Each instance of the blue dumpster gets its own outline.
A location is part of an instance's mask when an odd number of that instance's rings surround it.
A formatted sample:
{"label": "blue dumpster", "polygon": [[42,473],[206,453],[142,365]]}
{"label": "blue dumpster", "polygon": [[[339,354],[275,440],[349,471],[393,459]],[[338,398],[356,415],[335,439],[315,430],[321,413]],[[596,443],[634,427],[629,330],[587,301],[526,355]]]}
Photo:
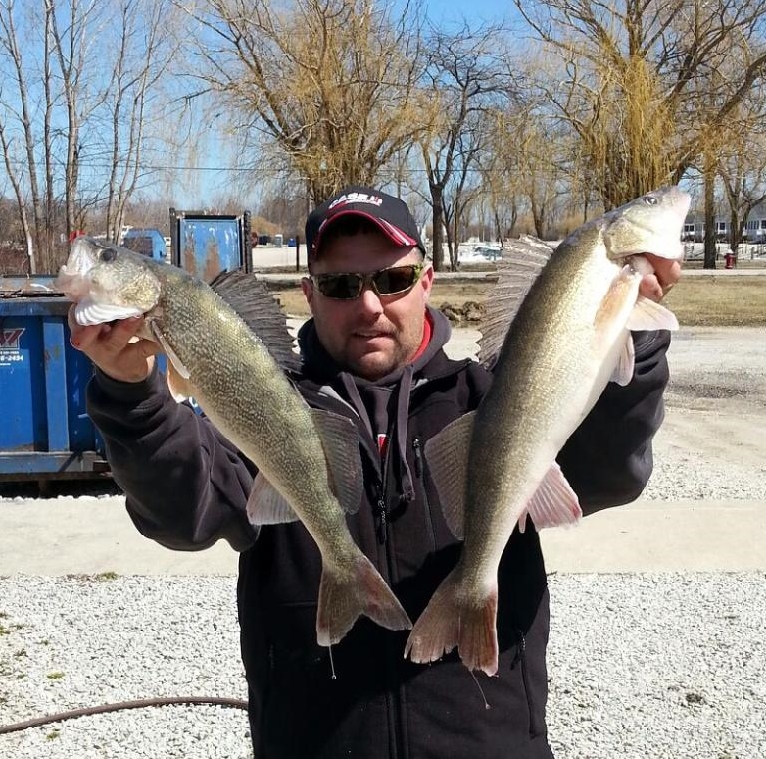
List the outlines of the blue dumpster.
{"label": "blue dumpster", "polygon": [[0,424],[0,480],[39,479],[96,475],[109,470],[103,452],[103,443],[85,412],[85,387],[92,373],[92,364],[85,355],[70,346],[67,316],[70,302],[53,288],[53,277],[39,276],[30,278],[0,277],[0,394],[2,413]]}

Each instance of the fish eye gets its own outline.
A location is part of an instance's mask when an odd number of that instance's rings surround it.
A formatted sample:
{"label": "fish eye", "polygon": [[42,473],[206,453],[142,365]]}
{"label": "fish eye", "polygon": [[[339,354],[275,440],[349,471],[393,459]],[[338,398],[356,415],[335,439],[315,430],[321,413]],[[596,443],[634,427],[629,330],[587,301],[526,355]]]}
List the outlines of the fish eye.
{"label": "fish eye", "polygon": [[658,201],[658,200],[654,195],[649,195],[645,197],[645,199],[646,203],[650,205],[656,205]]}
{"label": "fish eye", "polygon": [[117,252],[112,248],[106,248],[101,252],[100,259],[107,262],[114,260],[117,256]]}

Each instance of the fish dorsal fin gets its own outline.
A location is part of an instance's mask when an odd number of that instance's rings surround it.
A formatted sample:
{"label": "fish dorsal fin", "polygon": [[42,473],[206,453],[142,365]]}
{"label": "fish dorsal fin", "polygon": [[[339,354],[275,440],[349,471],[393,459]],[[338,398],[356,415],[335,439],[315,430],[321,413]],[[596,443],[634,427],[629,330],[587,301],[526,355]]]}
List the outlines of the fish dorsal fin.
{"label": "fish dorsal fin", "polygon": [[288,502],[280,492],[276,490],[260,471],[256,476],[248,500],[246,510],[250,523],[255,526],[270,524],[278,524],[298,521],[300,519]]}
{"label": "fish dorsal fin", "polygon": [[676,316],[664,306],[644,296],[639,296],[626,326],[632,331],[679,330],[679,325]]}
{"label": "fish dorsal fin", "polygon": [[519,531],[523,533],[526,525],[526,518],[528,513],[538,531],[545,528],[566,525],[572,525],[578,522],[582,515],[578,497],[567,481],[556,462],[554,462],[540,485],[528,503],[526,509],[519,518]]}
{"label": "fish dorsal fin", "polygon": [[330,485],[345,513],[356,513],[360,506],[363,490],[363,481],[357,429],[353,422],[347,417],[324,410],[311,409],[311,415],[320,438],[327,462]]}
{"label": "fish dorsal fin", "polygon": [[75,307],[75,319],[78,324],[85,326],[106,323],[114,320],[127,318],[141,316],[143,312],[135,307],[131,306],[99,303],[93,300],[89,295],[78,301]]}
{"label": "fish dorsal fin", "polygon": [[554,248],[539,239],[529,236],[523,236],[504,245],[503,256],[498,265],[498,282],[486,299],[486,315],[481,324],[482,335],[478,355],[479,360],[485,365],[490,365],[501,350],[508,329],[530,288],[550,259]]}
{"label": "fish dorsal fin", "polygon": [[476,412],[472,411],[452,422],[436,435],[425,442],[424,452],[430,475],[439,495],[442,510],[448,526],[456,538],[462,539],[464,532],[464,512],[468,462],[468,453]]}
{"label": "fish dorsal fin", "polygon": [[268,290],[264,282],[251,273],[238,270],[220,272],[209,285],[239,315],[264,344],[271,355],[284,370],[297,370],[300,365],[300,356],[294,351],[295,341],[287,327],[286,317],[278,302]]}
{"label": "fish dorsal fin", "polygon": [[624,345],[621,351],[616,365],[610,378],[611,381],[621,386],[625,386],[630,383],[633,377],[635,366],[635,355],[634,342],[632,336],[629,332],[626,338]]}

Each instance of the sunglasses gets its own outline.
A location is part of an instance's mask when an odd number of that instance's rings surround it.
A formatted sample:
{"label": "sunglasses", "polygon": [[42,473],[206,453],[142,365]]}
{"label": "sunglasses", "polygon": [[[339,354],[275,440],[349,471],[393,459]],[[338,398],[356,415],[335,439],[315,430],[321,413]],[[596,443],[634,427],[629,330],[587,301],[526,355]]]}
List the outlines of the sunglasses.
{"label": "sunglasses", "polygon": [[404,293],[411,289],[418,281],[426,264],[411,264],[402,266],[393,267],[368,273],[330,273],[314,275],[310,277],[313,284],[323,296],[334,299],[348,300],[358,298],[365,287],[371,287],[378,296],[384,296]]}

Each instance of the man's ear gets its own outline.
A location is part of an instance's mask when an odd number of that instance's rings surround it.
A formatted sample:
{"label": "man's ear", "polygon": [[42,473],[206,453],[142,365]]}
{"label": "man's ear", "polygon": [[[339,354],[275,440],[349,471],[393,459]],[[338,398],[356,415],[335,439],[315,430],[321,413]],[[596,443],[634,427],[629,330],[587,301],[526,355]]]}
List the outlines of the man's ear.
{"label": "man's ear", "polygon": [[313,283],[309,277],[303,277],[301,280],[301,288],[305,298],[309,306],[311,306],[313,294]]}
{"label": "man's ear", "polygon": [[424,296],[427,301],[432,289],[434,276],[434,272],[433,267],[429,264],[422,273],[421,278],[421,285],[425,291]]}

